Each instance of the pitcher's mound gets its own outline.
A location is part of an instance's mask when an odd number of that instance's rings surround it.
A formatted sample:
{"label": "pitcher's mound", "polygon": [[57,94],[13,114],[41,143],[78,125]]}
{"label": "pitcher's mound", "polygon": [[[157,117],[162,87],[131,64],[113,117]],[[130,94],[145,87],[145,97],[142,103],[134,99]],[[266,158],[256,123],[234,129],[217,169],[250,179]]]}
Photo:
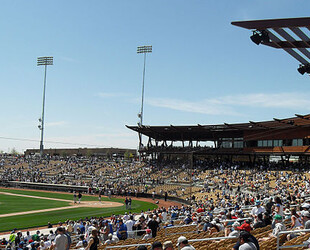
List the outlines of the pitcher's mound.
{"label": "pitcher's mound", "polygon": [[103,207],[101,208],[110,207],[119,207],[124,205],[122,203],[106,201],[100,201],[102,202],[96,201],[81,201],[81,203],[73,203],[69,204],[72,205],[76,207],[94,207],[98,208]]}

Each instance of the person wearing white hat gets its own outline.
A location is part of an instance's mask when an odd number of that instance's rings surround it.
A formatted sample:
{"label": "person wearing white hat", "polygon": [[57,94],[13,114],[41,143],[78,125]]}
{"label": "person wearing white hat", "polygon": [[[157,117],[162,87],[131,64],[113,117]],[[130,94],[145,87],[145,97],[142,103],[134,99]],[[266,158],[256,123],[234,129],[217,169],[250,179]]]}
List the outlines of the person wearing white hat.
{"label": "person wearing white hat", "polygon": [[195,248],[194,247],[190,245],[186,237],[182,236],[181,235],[178,239],[178,242],[176,246],[177,246],[179,250],[195,250]]}
{"label": "person wearing white hat", "polygon": [[304,228],[306,229],[310,229],[310,212],[308,211],[304,211],[302,214]]}
{"label": "person wearing white hat", "polygon": [[228,236],[234,236],[239,237],[240,233],[240,231],[236,228],[240,227],[240,223],[236,221],[236,222],[233,223],[232,228],[233,229],[229,234]]}
{"label": "person wearing white hat", "polygon": [[129,220],[130,217],[126,211],[125,214],[123,217],[124,224],[127,220]]}
{"label": "person wearing white hat", "polygon": [[204,219],[203,231],[206,231],[204,232],[209,231],[207,230],[211,227],[210,218],[209,216],[206,216]]}
{"label": "person wearing white hat", "polygon": [[262,205],[261,207],[261,203],[260,200],[256,200],[255,203],[255,207],[253,207],[253,210],[252,208],[251,213],[252,217],[256,218],[258,214],[260,214],[266,212],[265,208]]}
{"label": "person wearing white hat", "polygon": [[107,240],[104,242],[104,245],[109,245],[115,242],[112,241],[113,234],[112,236],[112,233],[109,233],[108,236]]}
{"label": "person wearing white hat", "polygon": [[310,203],[306,202],[304,203],[303,203],[301,207],[305,209],[309,209],[310,207]]}
{"label": "person wearing white hat", "polygon": [[163,244],[163,250],[174,250],[173,244],[172,241],[165,241]]}

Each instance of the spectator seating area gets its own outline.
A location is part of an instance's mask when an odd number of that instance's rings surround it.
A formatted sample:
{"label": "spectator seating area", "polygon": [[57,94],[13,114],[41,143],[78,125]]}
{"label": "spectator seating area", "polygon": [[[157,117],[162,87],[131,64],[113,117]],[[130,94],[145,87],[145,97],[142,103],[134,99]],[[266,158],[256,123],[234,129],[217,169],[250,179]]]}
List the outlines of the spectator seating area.
{"label": "spectator seating area", "polygon": [[[144,193],[160,195],[167,193],[169,197],[178,197],[188,201],[189,206],[171,207],[167,209],[167,220],[162,217],[163,207],[146,215],[146,222],[141,229],[146,231],[148,223],[155,214],[159,224],[159,229],[156,236],[144,241],[141,236],[117,241],[107,246],[119,246],[171,241],[175,246],[180,235],[186,236],[190,243],[197,249],[231,249],[240,238],[226,238],[231,230],[233,222],[237,221],[244,222],[245,218],[250,218],[251,234],[258,240],[260,249],[277,249],[277,244],[285,246],[301,245],[310,238],[309,232],[296,233],[293,237],[288,237],[286,233],[280,234],[277,242],[277,235],[271,235],[275,233],[275,215],[280,215],[283,220],[283,231],[287,230],[308,228],[305,212],[309,212],[310,206],[310,176],[307,164],[303,163],[272,163],[268,162],[252,164],[214,160],[198,160],[194,162],[194,169],[189,170],[186,162],[163,163],[149,162],[131,162],[110,160],[97,158],[58,157],[42,160],[20,156],[1,156],[0,161],[0,176],[2,180],[73,185],[85,186],[91,195],[101,191],[105,195],[109,192],[118,195],[133,196]],[[77,231],[72,231],[72,249],[81,249],[75,243],[80,237]],[[254,224],[259,222],[257,210],[262,214],[268,214],[264,218],[264,226],[256,228]],[[116,231],[119,226],[117,220],[110,220]],[[300,225],[296,226],[294,218],[302,218]],[[101,250],[107,247],[102,239]],[[102,221],[98,220],[97,223],[99,232]],[[136,249],[135,245],[127,249]],[[292,207],[297,211],[292,213]],[[169,225],[172,220],[174,225]],[[89,223],[93,221],[83,221]]]}

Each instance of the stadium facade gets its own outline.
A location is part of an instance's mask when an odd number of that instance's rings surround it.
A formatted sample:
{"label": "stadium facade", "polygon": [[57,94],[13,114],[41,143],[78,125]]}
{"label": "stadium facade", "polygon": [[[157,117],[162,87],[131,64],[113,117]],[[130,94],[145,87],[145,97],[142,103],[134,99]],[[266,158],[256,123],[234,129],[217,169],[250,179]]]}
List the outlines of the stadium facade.
{"label": "stadium facade", "polygon": [[[62,148],[55,148],[53,149],[44,149],[44,155],[57,156],[70,156],[74,155],[79,156],[91,156],[110,157],[135,157],[136,155],[136,150],[134,149],[112,148]],[[25,155],[32,155],[39,154],[41,150],[37,149],[28,149],[25,151]]]}
{"label": "stadium facade", "polygon": [[141,135],[148,137],[147,145],[143,145],[141,139],[139,150],[140,154],[149,155],[158,158],[164,154],[184,154],[207,155],[214,155],[241,156],[245,159],[252,161],[259,158],[269,159],[273,156],[284,157],[286,160],[293,156],[300,158],[298,159],[307,161],[310,154],[310,114],[306,115],[297,115],[291,118],[281,119],[274,118],[273,120],[269,121],[254,122],[230,124],[226,123],[218,125],[202,125],[198,124],[193,126],[126,126],[130,129],[137,132]]}

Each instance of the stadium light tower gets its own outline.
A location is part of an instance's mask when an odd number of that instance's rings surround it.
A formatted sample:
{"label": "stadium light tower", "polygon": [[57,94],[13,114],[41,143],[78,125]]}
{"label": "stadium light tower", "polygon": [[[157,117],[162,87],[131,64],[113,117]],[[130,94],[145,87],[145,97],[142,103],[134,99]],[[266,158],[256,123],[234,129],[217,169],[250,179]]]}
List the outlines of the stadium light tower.
{"label": "stadium light tower", "polygon": [[37,66],[45,66],[44,80],[43,95],[43,96],[42,115],[38,122],[42,123],[37,127],[41,130],[40,149],[40,155],[42,158],[43,154],[43,143],[44,125],[44,121],[45,103],[45,96],[46,82],[46,78],[47,66],[49,65],[53,65],[53,57],[38,57],[37,60]]}
{"label": "stadium light tower", "polygon": [[152,46],[148,45],[146,46],[138,46],[137,49],[137,53],[140,54],[144,54],[144,61],[143,74],[142,91],[142,96],[141,111],[138,115],[138,116],[140,119],[140,125],[143,125],[143,117],[144,99],[144,88],[145,74],[146,58],[146,54],[148,53],[152,53]]}

